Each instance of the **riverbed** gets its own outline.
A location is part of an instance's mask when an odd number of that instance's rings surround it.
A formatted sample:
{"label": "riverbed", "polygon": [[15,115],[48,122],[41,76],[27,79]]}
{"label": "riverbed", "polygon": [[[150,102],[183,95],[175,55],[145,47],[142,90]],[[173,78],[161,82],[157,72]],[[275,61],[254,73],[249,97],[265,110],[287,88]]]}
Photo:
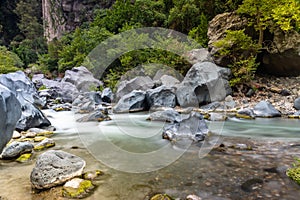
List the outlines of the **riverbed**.
{"label": "riverbed", "polygon": [[[155,193],[166,193],[174,198],[183,199],[190,194],[194,194],[204,199],[298,199],[300,192],[299,186],[285,176],[285,170],[292,165],[295,157],[300,157],[300,125],[298,120],[292,119],[267,119],[243,120],[231,118],[225,122],[213,122],[207,123],[212,133],[204,142],[196,144],[186,141],[178,141],[171,143],[161,138],[161,130],[165,123],[145,121],[149,113],[124,114],[112,115],[113,121],[81,123],[75,122],[79,116],[71,112],[56,112],[48,110],[46,114],[57,130],[53,137],[57,144],[53,149],[60,149],[82,157],[87,163],[86,171],[99,169],[105,173],[96,181],[97,187],[93,194],[86,199],[112,200],[147,199]],[[57,187],[47,191],[40,192],[32,191],[29,178],[35,159],[42,152],[38,152],[29,163],[18,163],[10,161],[0,161],[0,199],[20,199],[25,200],[34,199],[63,199],[60,192],[61,188]]]}

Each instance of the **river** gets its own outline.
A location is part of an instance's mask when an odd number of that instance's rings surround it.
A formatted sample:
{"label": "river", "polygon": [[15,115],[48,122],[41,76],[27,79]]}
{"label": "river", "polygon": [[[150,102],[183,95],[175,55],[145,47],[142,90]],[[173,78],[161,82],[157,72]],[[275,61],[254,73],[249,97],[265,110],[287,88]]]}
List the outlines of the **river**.
{"label": "river", "polygon": [[[77,115],[70,112],[57,112],[46,110],[46,114],[57,130],[53,138],[56,142],[54,149],[60,149],[77,155],[83,158],[87,163],[86,171],[100,169],[105,173],[96,182],[98,186],[88,199],[115,200],[149,199],[150,196],[156,193],[166,193],[175,198],[183,199],[190,194],[195,194],[205,199],[298,199],[300,192],[299,187],[284,174],[285,169],[290,166],[295,157],[300,157],[300,127],[299,120],[278,118],[270,119],[243,120],[231,118],[225,122],[209,122],[208,126],[212,133],[203,143],[195,144],[188,141],[177,141],[172,144],[168,141],[161,138],[161,130],[165,123],[145,121],[149,113],[122,114],[112,115],[113,121],[81,123],[76,122]],[[29,176],[34,164],[34,160],[24,164],[8,161],[0,161],[0,198],[5,199],[20,199],[24,200],[35,199],[61,199],[59,187],[39,193],[31,190]]]}

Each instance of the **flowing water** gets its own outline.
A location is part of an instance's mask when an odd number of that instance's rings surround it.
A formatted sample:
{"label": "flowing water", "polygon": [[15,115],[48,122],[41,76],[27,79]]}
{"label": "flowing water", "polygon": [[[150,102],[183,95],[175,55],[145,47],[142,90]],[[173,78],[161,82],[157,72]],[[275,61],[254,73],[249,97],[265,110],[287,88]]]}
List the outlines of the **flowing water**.
{"label": "flowing water", "polygon": [[[292,163],[295,156],[300,158],[300,121],[292,119],[267,119],[243,120],[232,118],[225,122],[209,122],[208,126],[212,133],[205,142],[198,144],[191,143],[188,139],[171,143],[161,138],[161,133],[164,123],[145,121],[149,113],[126,114],[112,115],[112,120],[99,123],[94,122],[82,123],[77,123],[75,119],[79,117],[71,112],[55,112],[47,109],[46,113],[57,130],[53,138],[56,142],[54,149],[60,149],[77,155],[83,158],[87,163],[86,171],[100,169],[106,174],[102,176],[96,182],[98,186],[88,199],[113,200],[124,200],[147,199],[155,193],[166,193],[175,198],[183,199],[190,194],[195,194],[205,199],[298,199],[300,192],[300,188],[284,175],[284,171]],[[20,199],[24,200],[31,199],[61,199],[59,187],[51,190],[38,193],[31,190],[29,177],[37,154],[31,162],[24,164],[8,161],[0,161],[0,199]],[[236,148],[244,146],[251,146],[251,150]]]}

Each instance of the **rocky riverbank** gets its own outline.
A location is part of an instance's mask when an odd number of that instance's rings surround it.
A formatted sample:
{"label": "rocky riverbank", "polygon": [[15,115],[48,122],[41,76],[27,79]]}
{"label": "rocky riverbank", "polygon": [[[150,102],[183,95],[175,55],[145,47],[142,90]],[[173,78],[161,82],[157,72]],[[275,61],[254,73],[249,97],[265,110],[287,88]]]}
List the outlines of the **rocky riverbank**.
{"label": "rocky riverbank", "polygon": [[[152,77],[139,73],[140,76],[130,78],[125,75],[117,86],[115,94],[111,88],[98,91],[104,84],[95,78],[92,73],[82,66],[67,71],[63,79],[49,80],[42,74],[34,74],[31,81],[23,72],[16,72],[0,76],[1,96],[2,100],[1,110],[4,117],[0,127],[1,147],[5,147],[1,155],[2,163],[11,162],[18,162],[23,164],[36,162],[30,173],[26,176],[30,178],[32,190],[39,194],[56,195],[56,192],[49,194],[49,191],[61,190],[60,196],[71,198],[87,197],[95,188],[100,187],[97,181],[101,172],[96,168],[87,174],[85,172],[86,161],[76,155],[65,152],[63,147],[56,149],[56,140],[50,137],[55,133],[55,127],[51,127],[50,119],[40,109],[51,109],[57,112],[71,110],[76,114],[85,114],[76,121],[80,123],[89,122],[99,123],[110,120],[113,113],[126,113],[142,111],[150,111],[149,120],[157,120],[167,122],[163,128],[161,138],[170,140],[172,144],[188,139],[197,144],[202,144],[212,139],[205,121],[225,121],[228,117],[234,117],[251,119],[262,117],[286,117],[299,118],[300,100],[298,77],[282,78],[259,76],[247,86],[239,88],[233,91],[229,86],[230,69],[220,67],[213,63],[207,51],[203,49],[200,52],[199,58],[185,76],[181,78],[168,70],[160,70]],[[252,158],[265,152],[290,157],[282,163],[286,166],[291,166],[293,156],[298,155],[298,143],[295,147],[297,150],[293,152],[287,143],[279,143],[259,142],[252,140],[244,141],[244,139],[224,138],[225,141],[229,140],[231,144],[217,144],[209,154],[216,159],[226,159],[230,157],[228,162],[238,162],[247,170],[244,161],[237,161],[235,156],[242,156],[245,161],[249,156],[253,167],[256,160]],[[259,178],[251,178],[240,185],[242,191],[249,192],[257,191],[252,187],[263,188],[262,183],[270,181],[261,177],[265,172],[259,174]],[[267,191],[273,197],[289,196],[288,192],[277,192]],[[227,193],[211,191],[212,194],[220,193],[221,197],[236,198],[226,189]],[[195,190],[187,190],[186,196],[172,194],[183,199]],[[217,183],[208,178],[206,188]],[[151,199],[150,190],[147,198],[154,200],[161,197],[153,194]],[[259,191],[252,199],[264,197]],[[281,154],[276,150],[285,148],[289,149]],[[201,195],[198,197],[210,199],[211,196]],[[223,169],[224,165],[220,165],[217,170]],[[273,160],[267,156],[264,160]],[[165,193],[173,194],[166,189]],[[238,178],[245,177],[241,173]],[[273,144],[277,149],[270,148]],[[272,162],[274,166],[278,160]],[[197,182],[196,186],[203,184]],[[199,148],[196,144],[193,148]],[[217,175],[221,171],[215,171]],[[16,129],[13,135],[14,126]]]}

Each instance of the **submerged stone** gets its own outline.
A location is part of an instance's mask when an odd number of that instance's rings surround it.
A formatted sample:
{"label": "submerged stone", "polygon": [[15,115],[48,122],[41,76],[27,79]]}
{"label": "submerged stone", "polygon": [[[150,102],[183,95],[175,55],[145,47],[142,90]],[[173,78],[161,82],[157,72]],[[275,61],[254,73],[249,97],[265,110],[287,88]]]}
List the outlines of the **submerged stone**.
{"label": "submerged stone", "polygon": [[64,197],[75,198],[83,198],[88,195],[88,194],[94,187],[91,181],[78,178],[75,178],[65,183],[63,187],[62,192]]}

